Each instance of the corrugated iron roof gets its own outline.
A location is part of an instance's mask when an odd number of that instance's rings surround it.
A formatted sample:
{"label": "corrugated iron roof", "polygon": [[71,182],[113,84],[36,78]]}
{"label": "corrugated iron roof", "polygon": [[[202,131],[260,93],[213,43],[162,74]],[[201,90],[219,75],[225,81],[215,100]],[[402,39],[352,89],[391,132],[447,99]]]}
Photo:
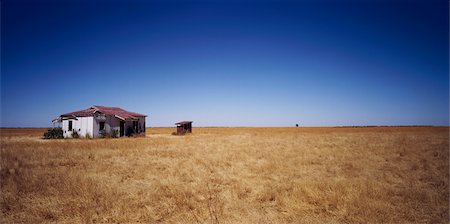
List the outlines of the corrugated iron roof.
{"label": "corrugated iron roof", "polygon": [[186,124],[193,123],[193,121],[183,121],[175,123],[175,125],[181,125]]}
{"label": "corrugated iron roof", "polygon": [[82,110],[63,114],[59,117],[83,117],[92,116],[97,112],[101,114],[113,116],[120,118],[118,119],[127,120],[134,120],[138,118],[136,117],[146,117],[147,115],[137,113],[124,110],[124,109],[117,107],[96,106],[92,106],[92,107]]}

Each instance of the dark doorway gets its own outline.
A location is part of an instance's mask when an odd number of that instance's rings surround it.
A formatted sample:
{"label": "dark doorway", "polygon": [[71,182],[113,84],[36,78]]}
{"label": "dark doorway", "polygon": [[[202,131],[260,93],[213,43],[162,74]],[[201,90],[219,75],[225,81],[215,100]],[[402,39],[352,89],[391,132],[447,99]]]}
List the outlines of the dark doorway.
{"label": "dark doorway", "polygon": [[125,132],[124,134],[125,126],[125,122],[121,121],[120,122],[120,137],[124,136]]}

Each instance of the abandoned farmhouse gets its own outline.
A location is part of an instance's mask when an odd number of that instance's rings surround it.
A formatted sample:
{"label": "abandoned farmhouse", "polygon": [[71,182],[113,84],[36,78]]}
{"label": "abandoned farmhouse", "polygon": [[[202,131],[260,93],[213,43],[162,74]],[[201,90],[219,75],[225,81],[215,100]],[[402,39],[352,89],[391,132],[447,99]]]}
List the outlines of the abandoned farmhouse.
{"label": "abandoned farmhouse", "polygon": [[119,137],[124,136],[128,136],[132,134],[145,134],[145,123],[146,115],[127,111],[121,108],[116,107],[96,106],[92,106],[83,110],[67,113],[61,115],[57,118],[53,120],[54,123],[58,123],[63,131],[64,138],[71,138],[75,132],[82,137],[88,136],[95,137],[100,137],[103,135],[113,133]]}

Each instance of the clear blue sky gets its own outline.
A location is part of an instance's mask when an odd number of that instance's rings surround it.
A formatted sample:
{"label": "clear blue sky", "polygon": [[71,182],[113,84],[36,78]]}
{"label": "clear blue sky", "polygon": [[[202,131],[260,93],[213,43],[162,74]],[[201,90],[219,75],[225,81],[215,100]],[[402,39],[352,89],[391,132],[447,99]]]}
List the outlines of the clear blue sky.
{"label": "clear blue sky", "polygon": [[1,8],[1,127],[47,127],[52,119],[63,113],[86,108],[92,105],[118,106],[131,111],[148,114],[147,124],[151,126],[172,126],[177,120],[193,120],[195,126],[292,126],[297,123],[308,126],[363,125],[449,125],[449,58],[448,1],[427,0],[419,1],[311,1],[83,1],[40,1],[2,0]]}

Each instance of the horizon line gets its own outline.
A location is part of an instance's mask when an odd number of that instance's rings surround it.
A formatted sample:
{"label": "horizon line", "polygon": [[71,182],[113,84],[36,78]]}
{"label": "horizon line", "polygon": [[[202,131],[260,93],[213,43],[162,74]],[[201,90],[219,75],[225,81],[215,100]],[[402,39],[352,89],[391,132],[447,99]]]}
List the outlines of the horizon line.
{"label": "horizon line", "polygon": [[[195,126],[195,128],[361,128],[382,127],[450,127],[450,123],[449,125],[345,125],[323,126],[297,126],[299,127],[293,126]],[[0,127],[0,129],[37,129],[52,128],[54,127]],[[153,127],[148,126],[144,128],[174,128],[177,126],[151,126]]]}

